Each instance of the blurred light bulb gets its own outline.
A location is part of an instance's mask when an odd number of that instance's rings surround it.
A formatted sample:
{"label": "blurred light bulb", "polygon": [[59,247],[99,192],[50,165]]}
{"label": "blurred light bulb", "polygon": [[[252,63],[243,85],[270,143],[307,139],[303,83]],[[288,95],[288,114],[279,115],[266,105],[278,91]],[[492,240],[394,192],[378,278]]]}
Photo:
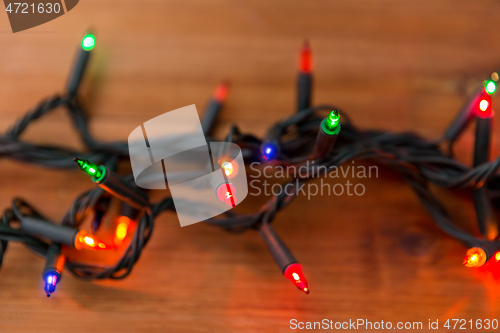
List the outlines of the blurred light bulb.
{"label": "blurred light bulb", "polygon": [[485,111],[486,111],[489,105],[489,102],[486,100],[481,100],[479,104],[479,109],[484,112]]}
{"label": "blurred light bulb", "polygon": [[465,266],[470,268],[479,267],[483,266],[487,259],[487,256],[484,250],[478,247],[475,247],[468,250],[465,257],[463,261],[463,263]]}
{"label": "blurred light bulb", "polygon": [[234,169],[232,164],[229,162],[225,162],[220,166],[223,168],[226,175],[226,176],[230,176],[233,172]]}
{"label": "blurred light bulb", "polygon": [[93,49],[95,45],[95,36],[92,34],[86,34],[82,40],[82,47],[85,51],[89,51]]}

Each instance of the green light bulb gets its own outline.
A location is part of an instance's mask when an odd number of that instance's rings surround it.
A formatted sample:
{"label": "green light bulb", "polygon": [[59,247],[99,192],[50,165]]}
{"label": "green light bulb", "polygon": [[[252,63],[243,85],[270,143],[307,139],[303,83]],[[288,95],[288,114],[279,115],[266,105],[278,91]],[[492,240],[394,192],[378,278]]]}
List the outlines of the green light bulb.
{"label": "green light bulb", "polygon": [[488,94],[492,94],[495,93],[496,89],[496,84],[494,81],[488,80],[485,85],[485,89]]}
{"label": "green light bulb", "polygon": [[339,133],[340,129],[340,116],[338,112],[338,110],[334,110],[329,113],[329,115],[323,121],[321,126],[323,130],[326,134],[333,135],[335,135]]}
{"label": "green light bulb", "polygon": [[92,34],[88,34],[84,36],[82,40],[82,47],[85,51],[89,51],[93,49],[95,45],[95,36]]}
{"label": "green light bulb", "polygon": [[77,158],[72,159],[78,164],[78,167],[90,176],[91,176],[94,182],[97,182],[103,179],[105,175],[106,169],[102,166],[98,166],[86,160],[79,159]]}

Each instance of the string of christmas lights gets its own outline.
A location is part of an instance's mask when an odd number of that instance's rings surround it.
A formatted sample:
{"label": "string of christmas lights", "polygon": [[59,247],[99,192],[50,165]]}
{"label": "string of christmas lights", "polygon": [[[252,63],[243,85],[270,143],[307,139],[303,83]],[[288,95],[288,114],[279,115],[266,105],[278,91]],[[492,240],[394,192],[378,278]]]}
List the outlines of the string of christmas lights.
{"label": "string of christmas lights", "polygon": [[[379,130],[364,130],[356,127],[343,111],[332,105],[311,106],[313,80],[311,46],[306,41],[300,53],[299,72],[297,79],[297,112],[270,127],[263,139],[241,132],[236,125],[232,126],[224,141],[237,144],[242,150],[245,164],[256,162],[277,166],[305,167],[308,171],[283,184],[288,190],[272,196],[256,213],[240,214],[232,210],[205,222],[232,232],[257,230],[285,278],[308,295],[309,287],[301,266],[271,225],[280,211],[288,206],[299,193],[300,187],[312,179],[324,176],[327,170],[351,160],[366,160],[394,169],[408,183],[440,229],[469,248],[463,262],[466,267],[479,267],[491,260],[500,261],[499,225],[492,213],[500,194],[499,158],[489,161],[493,112],[491,95],[496,92],[499,75],[495,71],[463,106],[441,138],[429,140],[413,133],[395,133]],[[96,186],[78,196],[58,223],[53,223],[30,204],[19,198],[14,198],[10,207],[4,211],[0,225],[0,265],[10,241],[20,242],[46,261],[42,276],[47,297],[55,291],[65,269],[83,279],[121,279],[128,275],[151,237],[156,217],[166,211],[176,212],[172,198],[166,197],[152,204],[147,193],[135,185],[132,175],[116,175],[118,164],[129,162],[127,142],[102,142],[94,138],[89,131],[87,115],[79,100],[79,88],[96,43],[95,35],[90,31],[83,38],[64,93],[43,101],[15,122],[0,139],[0,156],[45,167],[65,169],[79,168],[90,177]],[[59,146],[39,145],[23,142],[20,137],[29,125],[58,108],[64,108],[69,114],[76,130],[86,147],[85,151],[75,151]],[[476,212],[477,221],[467,231],[453,223],[444,206],[429,188],[431,184],[440,188],[470,190]],[[477,123],[472,167],[453,158],[453,145],[474,119]],[[201,125],[206,136],[210,136],[228,93],[228,85],[224,83],[217,88],[204,113]],[[112,265],[85,261],[65,254],[68,249],[79,251],[107,251],[122,248],[121,256]],[[215,194],[220,200],[233,207],[236,203],[236,189],[228,179],[235,168],[234,161],[224,161],[221,166],[226,181],[218,187]],[[116,213],[114,234],[111,240],[102,239],[98,236],[104,216],[109,212],[112,198],[120,199],[120,210]],[[87,217],[92,217],[91,233],[81,228]]]}

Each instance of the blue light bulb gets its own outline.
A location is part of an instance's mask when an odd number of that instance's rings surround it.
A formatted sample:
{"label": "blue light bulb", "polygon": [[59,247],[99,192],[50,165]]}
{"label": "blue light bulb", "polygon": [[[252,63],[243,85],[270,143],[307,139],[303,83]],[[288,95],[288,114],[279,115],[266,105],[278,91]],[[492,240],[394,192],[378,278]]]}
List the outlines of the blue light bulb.
{"label": "blue light bulb", "polygon": [[47,275],[46,273],[45,280],[44,290],[46,293],[47,297],[50,297],[51,293],[52,293],[55,291],[57,282],[58,282],[58,275],[53,273],[48,273]]}
{"label": "blue light bulb", "polygon": [[272,142],[268,142],[264,144],[263,144],[261,148],[261,152],[264,159],[268,161],[270,161],[276,158],[278,154],[278,147],[276,143]]}

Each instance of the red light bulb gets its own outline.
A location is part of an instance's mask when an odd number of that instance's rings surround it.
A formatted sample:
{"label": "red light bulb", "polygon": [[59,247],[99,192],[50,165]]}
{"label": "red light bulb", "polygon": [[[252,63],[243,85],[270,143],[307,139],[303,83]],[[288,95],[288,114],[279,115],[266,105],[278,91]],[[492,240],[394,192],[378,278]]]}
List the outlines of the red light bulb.
{"label": "red light bulb", "polygon": [[284,276],[295,284],[297,288],[303,291],[307,294],[309,294],[308,284],[306,279],[302,272],[302,267],[299,263],[295,263],[290,265],[285,269]]}
{"label": "red light bulb", "polygon": [[226,205],[228,205],[230,207],[235,207],[237,202],[237,199],[235,195],[232,195],[230,198],[224,201]]}
{"label": "red light bulb", "polygon": [[229,88],[228,84],[226,82],[222,82],[224,83],[219,84],[216,89],[214,93],[213,98],[220,103],[224,102],[227,97]]}
{"label": "red light bulb", "polygon": [[311,49],[308,40],[305,40],[301,51],[299,68],[301,72],[309,74],[312,70]]}
{"label": "red light bulb", "polygon": [[492,109],[492,102],[491,97],[488,93],[483,93],[480,98],[477,106],[478,110],[477,115],[478,117],[487,118],[491,117],[493,112]]}
{"label": "red light bulb", "polygon": [[216,194],[218,199],[226,204],[231,207],[235,207],[237,202],[237,199],[235,195],[236,194],[236,190],[233,184],[229,183],[222,183],[217,189]]}

